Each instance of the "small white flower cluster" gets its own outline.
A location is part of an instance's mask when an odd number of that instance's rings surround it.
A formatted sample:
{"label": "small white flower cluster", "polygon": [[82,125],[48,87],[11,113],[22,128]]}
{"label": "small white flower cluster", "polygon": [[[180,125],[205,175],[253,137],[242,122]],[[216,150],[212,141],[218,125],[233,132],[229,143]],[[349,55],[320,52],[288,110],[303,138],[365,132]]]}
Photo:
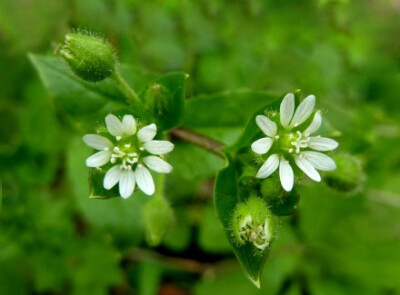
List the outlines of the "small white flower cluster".
{"label": "small white flower cluster", "polygon": [[279,129],[276,123],[266,116],[260,114],[256,118],[256,123],[266,136],[255,141],[251,147],[254,152],[261,155],[268,153],[274,147],[274,152],[267,159],[258,171],[256,177],[261,179],[269,177],[273,173],[279,168],[279,175],[282,186],[286,191],[291,191],[294,184],[294,173],[291,165],[289,161],[293,159],[295,164],[309,177],[313,180],[319,182],[321,178],[317,170],[328,171],[336,169],[336,165],[332,158],[321,152],[330,151],[338,147],[338,143],[334,140],[329,138],[318,136],[310,136],[320,129],[322,120],[320,111],[315,112],[314,116],[309,126],[303,130],[301,125],[308,119],[313,112],[315,104],[315,95],[310,95],[305,98],[295,110],[295,98],[293,93],[288,93],[281,102],[280,109],[280,125]]}
{"label": "small white flower cluster", "polygon": [[124,115],[121,122],[116,116],[111,114],[106,116],[105,121],[108,132],[116,139],[113,143],[109,138],[95,134],[88,134],[83,137],[84,142],[90,147],[99,151],[91,156],[86,160],[86,166],[97,168],[110,163],[114,165],[106,172],[103,183],[105,189],[110,189],[119,183],[119,192],[122,198],[127,198],[131,196],[134,191],[136,184],[145,194],[150,195],[154,194],[155,190],[154,182],[152,176],[147,168],[159,173],[170,173],[173,167],[159,156],[173,151],[174,146],[171,142],[164,140],[153,140],[157,132],[156,124],[152,124],[145,126],[137,131],[137,123],[135,119],[132,115]]}

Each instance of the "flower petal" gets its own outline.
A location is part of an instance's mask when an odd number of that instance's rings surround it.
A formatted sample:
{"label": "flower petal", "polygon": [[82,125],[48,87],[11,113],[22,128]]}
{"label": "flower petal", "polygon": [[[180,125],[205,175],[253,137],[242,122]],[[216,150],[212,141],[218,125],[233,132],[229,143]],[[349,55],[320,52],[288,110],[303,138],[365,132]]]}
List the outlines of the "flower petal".
{"label": "flower petal", "polygon": [[123,134],[122,124],[120,120],[114,115],[112,114],[110,114],[106,116],[105,120],[107,129],[110,134],[117,137],[118,136],[122,136]]}
{"label": "flower petal", "polygon": [[284,190],[289,192],[290,191],[292,190],[294,182],[294,175],[293,170],[288,161],[284,159],[281,159],[280,161],[279,170],[279,174],[281,183]]}
{"label": "flower petal", "polygon": [[305,174],[313,180],[317,182],[320,182],[321,180],[320,174],[318,172],[310,162],[304,157],[300,155],[295,157],[294,158],[297,165]]}
{"label": "flower petal", "polygon": [[146,142],[152,140],[155,136],[157,132],[157,128],[155,124],[153,122],[152,124],[145,126],[139,130],[138,135],[139,140],[142,142]]}
{"label": "flower petal", "polygon": [[121,172],[121,174],[119,182],[119,191],[122,198],[126,199],[131,196],[134,190],[135,186],[135,174],[132,170],[126,169]]}
{"label": "flower petal", "polygon": [[107,163],[110,159],[111,155],[111,151],[101,151],[94,154],[88,158],[86,159],[86,163],[87,167],[99,167]]}
{"label": "flower petal", "polygon": [[85,143],[85,144],[94,149],[99,150],[103,150],[106,148],[112,148],[113,146],[112,142],[107,138],[103,136],[95,134],[87,134],[83,136],[83,140]]}
{"label": "flower petal", "polygon": [[107,171],[104,178],[103,183],[104,188],[108,190],[110,189],[117,184],[120,179],[122,172],[120,165],[115,165]]}
{"label": "flower petal", "polygon": [[267,153],[271,147],[273,143],[273,139],[267,137],[256,140],[251,146],[252,150],[256,153],[261,155]]}
{"label": "flower petal", "polygon": [[282,126],[286,128],[289,127],[289,124],[293,116],[294,111],[295,107],[295,100],[294,95],[293,93],[289,93],[287,94],[286,94],[282,101],[280,105],[280,119]]}
{"label": "flower petal", "polygon": [[152,176],[148,170],[147,168],[146,168],[142,165],[138,165],[135,171],[136,180],[139,187],[145,194],[149,195],[153,195],[155,191],[154,181],[153,180]]}
{"label": "flower petal", "polygon": [[267,117],[263,115],[260,115],[256,116],[256,123],[266,136],[273,137],[276,135],[277,131],[277,127],[276,123],[272,121]]}
{"label": "flower petal", "polygon": [[154,171],[161,173],[169,173],[172,171],[173,167],[168,163],[159,157],[155,156],[148,156],[144,158],[143,157],[143,161],[146,165],[148,167]]}
{"label": "flower petal", "polygon": [[274,154],[270,156],[260,168],[257,173],[256,177],[259,178],[266,178],[270,176],[273,172],[275,172],[278,167],[279,163],[279,158],[277,154]]}
{"label": "flower petal", "polygon": [[131,115],[124,115],[123,119],[122,120],[122,129],[124,134],[127,135],[132,135],[136,133],[136,122],[135,118]]}
{"label": "flower petal", "polygon": [[337,148],[339,144],[338,142],[332,139],[324,137],[311,137],[309,142],[308,145],[310,148],[319,151],[329,151],[333,150]]}
{"label": "flower petal", "polygon": [[315,99],[316,99],[314,95],[309,95],[303,100],[297,108],[295,113],[289,125],[289,127],[296,127],[306,121],[311,114],[314,108],[315,104]]}
{"label": "flower petal", "polygon": [[310,151],[306,151],[301,154],[317,169],[324,171],[331,171],[336,169],[336,165],[333,159],[330,157],[324,154],[319,152]]}
{"label": "flower petal", "polygon": [[174,146],[175,145],[170,142],[165,140],[150,140],[152,141],[145,142],[143,146],[145,150],[149,152],[150,153],[157,155],[164,154],[171,152],[173,150]]}
{"label": "flower petal", "polygon": [[304,132],[305,136],[308,136],[313,133],[317,131],[320,127],[322,122],[322,118],[320,112],[321,111],[317,111],[314,116],[312,121],[305,131]]}

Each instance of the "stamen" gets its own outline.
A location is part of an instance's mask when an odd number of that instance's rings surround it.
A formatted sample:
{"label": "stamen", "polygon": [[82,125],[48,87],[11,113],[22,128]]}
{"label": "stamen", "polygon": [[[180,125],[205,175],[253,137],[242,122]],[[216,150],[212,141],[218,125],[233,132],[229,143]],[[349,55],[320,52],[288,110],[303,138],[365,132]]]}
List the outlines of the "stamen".
{"label": "stamen", "polygon": [[144,151],[144,147],[140,147],[139,149],[140,151]]}
{"label": "stamen", "polygon": [[124,144],[125,148],[130,148],[132,146],[129,144],[125,144],[125,146]]}
{"label": "stamen", "polygon": [[123,138],[120,136],[116,136],[116,140],[119,141]]}

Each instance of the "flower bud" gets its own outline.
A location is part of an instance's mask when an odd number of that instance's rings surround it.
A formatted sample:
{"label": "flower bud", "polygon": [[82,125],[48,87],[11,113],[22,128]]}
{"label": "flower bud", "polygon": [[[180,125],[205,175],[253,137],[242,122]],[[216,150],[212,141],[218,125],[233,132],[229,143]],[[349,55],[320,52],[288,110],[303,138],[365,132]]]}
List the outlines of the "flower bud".
{"label": "flower bud", "polygon": [[293,214],[296,209],[297,209],[300,198],[300,196],[297,190],[293,189],[289,192],[287,192],[282,188],[280,184],[279,179],[275,178],[267,178],[262,181],[260,190],[263,197],[267,202],[269,206],[270,211],[275,215],[280,216],[285,216]]}
{"label": "flower bud", "polygon": [[340,192],[352,193],[360,189],[364,181],[365,176],[364,176],[360,162],[356,157],[346,154],[338,154],[331,157],[336,162],[337,170],[329,171],[324,178],[327,185],[336,190]]}
{"label": "flower bud", "polygon": [[101,38],[77,32],[79,33],[70,33],[65,36],[65,42],[58,51],[61,56],[67,61],[72,71],[81,78],[90,82],[98,82],[110,76],[115,71],[116,65],[116,58],[114,50],[110,44]]}
{"label": "flower bud", "polygon": [[232,216],[231,225],[234,237],[238,243],[243,245],[247,243],[252,243],[257,249],[263,250],[269,246],[274,237],[275,231],[275,220],[264,201],[257,197],[250,197],[246,203],[239,203],[236,208]]}

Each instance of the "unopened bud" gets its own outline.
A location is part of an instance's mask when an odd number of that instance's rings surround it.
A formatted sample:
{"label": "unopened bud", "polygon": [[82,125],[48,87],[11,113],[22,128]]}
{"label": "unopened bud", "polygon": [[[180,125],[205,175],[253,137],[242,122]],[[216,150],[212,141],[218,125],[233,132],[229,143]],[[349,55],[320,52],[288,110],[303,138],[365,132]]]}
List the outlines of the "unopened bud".
{"label": "unopened bud", "polygon": [[91,82],[98,82],[110,76],[115,70],[117,61],[114,50],[108,42],[102,38],[78,32],[79,33],[70,33],[65,36],[65,42],[58,51],[61,56],[67,61],[72,71],[84,80]]}
{"label": "unopened bud", "polygon": [[286,191],[281,187],[279,179],[275,177],[270,177],[262,181],[260,190],[263,197],[267,202],[269,206],[270,211],[275,215],[280,216],[285,216],[293,214],[297,208],[300,198],[299,194],[294,188],[289,192]]}
{"label": "unopened bud", "polygon": [[363,173],[361,164],[359,160],[355,157],[347,154],[340,154],[332,156],[337,166],[337,170],[330,171],[326,174],[324,178],[327,185],[336,190],[342,192],[351,193],[356,191],[362,186],[365,177]]}
{"label": "unopened bud", "polygon": [[257,249],[263,250],[268,247],[274,238],[275,234],[275,219],[269,210],[266,203],[257,197],[250,197],[247,202],[238,204],[232,216],[231,225],[234,237],[239,244],[252,243]]}

